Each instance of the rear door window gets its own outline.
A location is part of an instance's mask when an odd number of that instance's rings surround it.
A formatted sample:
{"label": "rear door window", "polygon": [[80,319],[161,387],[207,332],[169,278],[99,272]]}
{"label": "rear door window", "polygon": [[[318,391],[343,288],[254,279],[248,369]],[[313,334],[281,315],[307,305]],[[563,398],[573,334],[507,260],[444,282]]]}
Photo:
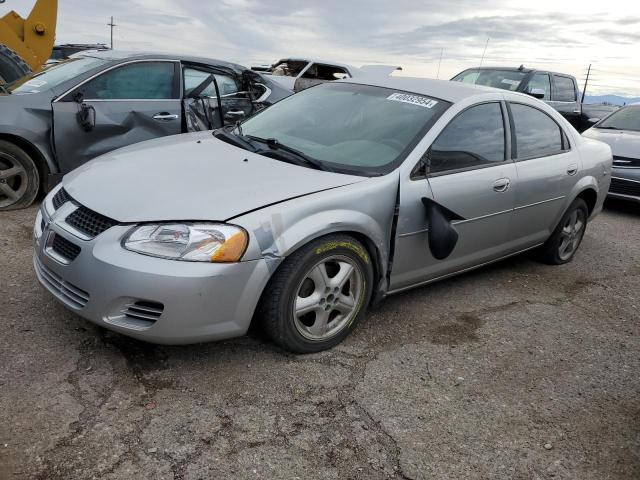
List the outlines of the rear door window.
{"label": "rear door window", "polygon": [[561,128],[550,116],[538,109],[527,105],[515,103],[510,103],[510,107],[514,123],[515,131],[517,159],[520,160],[553,155],[561,153],[569,148],[565,135]]}
{"label": "rear door window", "polygon": [[85,99],[104,100],[150,100],[173,99],[178,98],[178,93],[175,81],[175,64],[171,62],[139,62],[115,68],[104,73],[80,87]]}
{"label": "rear door window", "polygon": [[574,82],[571,78],[563,76],[558,75],[554,75],[554,91],[553,100],[557,101],[568,102],[573,102],[577,101],[577,94]]}
{"label": "rear door window", "polygon": [[543,100],[551,100],[551,83],[549,74],[543,74],[539,73],[534,75],[529,84],[528,90],[531,92],[534,90],[544,90],[544,95]]}
{"label": "rear door window", "polygon": [[452,120],[445,128],[432,145],[429,153],[430,173],[440,173],[455,170],[486,166],[505,160],[505,131],[502,110],[498,101],[474,106],[464,111]]}
{"label": "rear door window", "polygon": [[[211,77],[211,72],[190,68],[184,68],[184,86],[185,96],[189,96],[192,91],[200,86]],[[235,94],[239,92],[239,88],[234,79],[229,76],[215,73],[214,76],[218,86],[221,96],[226,96]],[[211,80],[202,91],[199,96],[210,97],[216,97],[215,84]]]}

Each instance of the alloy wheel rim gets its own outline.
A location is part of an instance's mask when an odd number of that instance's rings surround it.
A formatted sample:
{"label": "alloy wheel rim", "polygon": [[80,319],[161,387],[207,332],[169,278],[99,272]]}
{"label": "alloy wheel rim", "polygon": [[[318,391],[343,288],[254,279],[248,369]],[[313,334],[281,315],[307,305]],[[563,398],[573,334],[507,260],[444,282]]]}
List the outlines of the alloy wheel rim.
{"label": "alloy wheel rim", "polygon": [[299,333],[308,340],[317,341],[323,341],[334,337],[348,326],[358,313],[364,291],[364,275],[360,266],[351,258],[344,256],[337,255],[323,259],[308,270],[299,284],[294,298],[292,312],[295,326]]}
{"label": "alloy wheel rim", "polygon": [[567,219],[561,231],[561,241],[558,250],[559,258],[564,261],[570,258],[576,251],[580,243],[584,229],[585,223],[585,219],[584,212],[580,209],[575,209]]}
{"label": "alloy wheel rim", "polygon": [[21,199],[27,189],[28,185],[28,181],[26,169],[12,156],[6,153],[0,152],[0,207],[6,207],[12,205]]}

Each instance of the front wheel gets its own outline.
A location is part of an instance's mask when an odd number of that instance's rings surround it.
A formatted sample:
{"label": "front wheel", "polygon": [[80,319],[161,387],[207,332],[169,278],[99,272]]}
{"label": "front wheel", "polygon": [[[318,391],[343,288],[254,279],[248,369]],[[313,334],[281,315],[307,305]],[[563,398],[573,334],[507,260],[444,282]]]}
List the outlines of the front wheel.
{"label": "front wheel", "polygon": [[586,229],[588,214],[588,209],[586,203],[580,197],[572,203],[563,216],[553,233],[541,248],[540,253],[541,260],[548,264],[557,265],[568,263],[572,260],[582,241]]}
{"label": "front wheel", "polygon": [[298,353],[309,353],[321,351],[335,346],[346,337],[364,315],[372,291],[373,269],[368,252],[360,242],[347,235],[331,235],[310,243],[286,259],[270,281],[262,297],[258,311],[263,329],[272,340],[283,348]]}
{"label": "front wheel", "polygon": [[0,211],[7,210],[11,210],[28,207],[33,202],[38,192],[40,183],[40,179],[37,167],[29,155],[24,151],[12,143],[0,140]]}

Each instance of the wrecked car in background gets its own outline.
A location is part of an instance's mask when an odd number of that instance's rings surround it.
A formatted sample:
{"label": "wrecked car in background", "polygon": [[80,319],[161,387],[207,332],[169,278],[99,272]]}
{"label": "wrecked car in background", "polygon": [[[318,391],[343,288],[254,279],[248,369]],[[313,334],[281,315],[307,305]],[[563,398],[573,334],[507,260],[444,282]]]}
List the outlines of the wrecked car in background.
{"label": "wrecked car in background", "polygon": [[95,157],[118,148],[157,137],[221,127],[249,116],[265,106],[289,95],[288,91],[253,71],[232,63],[204,58],[102,51],[76,54],[69,60],[0,88],[0,210],[20,208],[30,205],[40,189],[49,189],[66,173]]}
{"label": "wrecked car in background", "polygon": [[537,247],[544,262],[557,265],[571,261],[578,249],[589,220],[600,211],[610,182],[611,150],[606,144],[583,138],[552,108],[526,95],[445,81],[390,77],[326,83],[288,97],[234,127],[151,140],[104,155],[73,171],[44,199],[34,225],[34,266],[40,283],[66,307],[98,325],[146,341],[176,345],[242,336],[253,322],[259,323],[275,342],[293,352],[318,352],[340,343],[356,326],[370,306],[389,294],[444,278]]}
{"label": "wrecked car in background", "polygon": [[365,65],[361,67],[356,67],[344,64],[300,58],[287,58],[279,61],[272,65],[251,66],[253,70],[268,76],[274,81],[293,93],[300,91],[315,85],[327,82],[357,77],[377,75],[382,76],[388,76],[397,70],[402,70],[401,66],[377,65]]}

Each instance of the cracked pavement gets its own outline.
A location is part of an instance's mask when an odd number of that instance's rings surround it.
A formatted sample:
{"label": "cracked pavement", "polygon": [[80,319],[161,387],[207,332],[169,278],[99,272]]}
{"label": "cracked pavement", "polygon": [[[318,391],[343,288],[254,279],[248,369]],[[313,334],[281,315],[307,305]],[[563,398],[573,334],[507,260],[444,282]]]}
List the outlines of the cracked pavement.
{"label": "cracked pavement", "polygon": [[541,265],[525,254],[452,279],[391,297],[375,310],[342,345],[321,354],[298,356],[280,351],[256,333],[231,341],[179,347],[153,346],[97,328],[66,310],[38,285],[31,264],[31,227],[37,208],[0,214],[0,284],[4,302],[0,314],[0,479],[207,479],[211,478],[268,479],[640,479],[640,212],[637,206],[613,202],[590,224],[575,261],[559,268]]}

